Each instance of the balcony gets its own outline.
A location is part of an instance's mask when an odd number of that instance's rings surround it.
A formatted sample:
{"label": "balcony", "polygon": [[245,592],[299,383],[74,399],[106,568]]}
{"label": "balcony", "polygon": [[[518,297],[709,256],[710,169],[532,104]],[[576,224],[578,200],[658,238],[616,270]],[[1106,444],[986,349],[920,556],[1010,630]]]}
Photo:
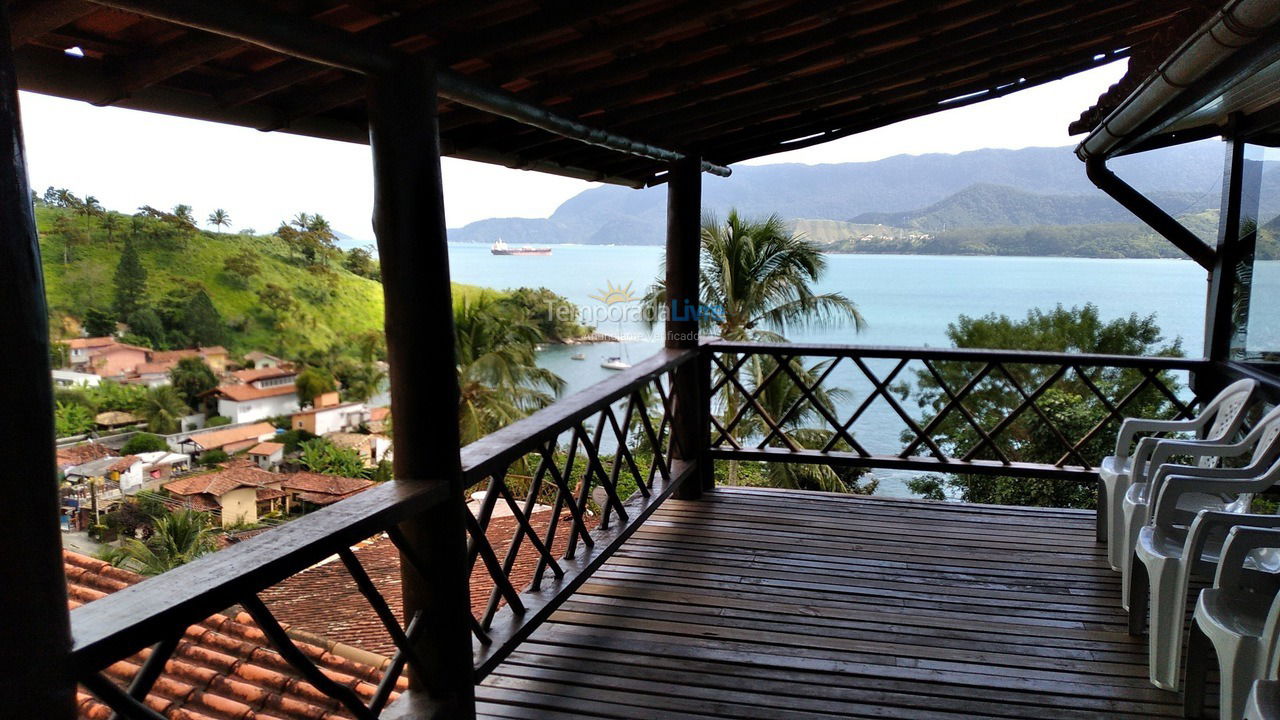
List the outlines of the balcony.
{"label": "balcony", "polygon": [[[1176,376],[1194,372],[1202,384],[1236,370],[1199,360],[971,350],[707,343],[695,350],[665,350],[619,375],[462,449],[464,484],[488,490],[465,516],[471,582],[493,588],[470,619],[478,715],[489,717],[652,716],[811,717],[845,713],[892,717],[1114,717],[1175,715],[1180,698],[1149,686],[1142,639],[1128,637],[1116,574],[1108,569],[1090,510],[1020,508],[745,487],[711,486],[711,463],[757,461],[912,469],[1094,483],[1090,448],[1111,434],[1130,403],[1148,392],[1184,413],[1193,399],[1177,390]],[[77,608],[71,613],[78,678],[99,700],[125,713],[173,699],[147,696],[166,658],[181,647],[183,632],[216,611],[244,609],[295,673],[331,699],[333,710],[354,717],[430,717],[434,707],[418,689],[391,702],[398,678],[408,669],[428,674],[419,614],[402,623],[351,547],[384,533],[401,551],[406,574],[431,572],[429,560],[404,535],[415,519],[453,502],[441,483],[401,480],[384,485],[243,543]],[[365,617],[382,622],[397,648],[375,693],[358,695],[328,677],[297,645],[259,594],[328,559],[341,561],[366,601]],[[1045,422],[1044,396],[1065,387],[1092,389],[1104,418],[1073,436],[1050,423],[1063,452],[1059,463],[1019,463],[1006,457],[1009,439],[1029,422]],[[829,449],[799,447],[781,429],[796,407],[771,415],[760,398],[783,377],[797,389],[791,404],[814,403],[835,439]],[[887,403],[909,429],[897,454],[874,453],[857,440],[872,401]],[[939,382],[945,399],[928,420],[895,398],[890,385],[912,371],[960,383]],[[101,671],[149,646],[155,647],[125,689]],[[953,420],[973,424],[974,447],[942,442],[937,430]],[[861,388],[838,406],[818,399],[834,376]],[[995,423],[986,422],[994,385],[1014,390],[1013,403]],[[769,358],[771,371],[751,384],[739,376],[751,357]],[[516,519],[506,537],[489,532],[499,513]],[[796,371],[814,358],[831,360],[816,377]],[[705,401],[680,405],[691,382]],[[541,502],[551,506],[550,522],[533,521]],[[533,470],[524,485],[513,482],[520,463]]]}

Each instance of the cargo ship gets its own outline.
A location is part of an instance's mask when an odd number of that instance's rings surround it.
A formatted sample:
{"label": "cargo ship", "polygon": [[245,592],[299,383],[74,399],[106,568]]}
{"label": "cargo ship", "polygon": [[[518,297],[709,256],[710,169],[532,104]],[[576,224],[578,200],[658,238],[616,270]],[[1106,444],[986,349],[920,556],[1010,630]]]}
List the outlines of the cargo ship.
{"label": "cargo ship", "polygon": [[510,255],[514,256],[521,255],[548,256],[552,253],[551,248],[538,248],[529,246],[515,247],[508,246],[500,237],[491,247],[491,253],[494,255]]}

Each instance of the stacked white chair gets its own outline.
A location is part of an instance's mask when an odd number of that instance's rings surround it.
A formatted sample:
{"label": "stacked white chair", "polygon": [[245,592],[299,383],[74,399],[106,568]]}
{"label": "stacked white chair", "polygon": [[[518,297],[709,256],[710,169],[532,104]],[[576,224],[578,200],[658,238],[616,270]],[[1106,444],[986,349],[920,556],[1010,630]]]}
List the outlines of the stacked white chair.
{"label": "stacked white chair", "polygon": [[[1245,524],[1231,529],[1224,544],[1213,587],[1200,592],[1189,642],[1184,707],[1186,717],[1200,717],[1204,708],[1206,678],[1211,654],[1218,658],[1220,682],[1219,717],[1225,720],[1238,720],[1244,716],[1247,699],[1255,682],[1265,675],[1280,629],[1280,602],[1276,602],[1277,574],[1280,563],[1280,516],[1244,515]],[[1271,523],[1269,527],[1254,527],[1246,525],[1263,521]]]}
{"label": "stacked white chair", "polygon": [[[1274,458],[1280,443],[1273,434],[1269,443],[1255,445],[1255,456],[1268,459],[1270,466],[1239,468],[1251,476],[1241,479],[1206,478],[1198,475],[1163,476],[1151,523],[1140,530],[1128,586],[1131,599],[1129,614],[1130,633],[1140,635],[1144,619],[1148,624],[1149,670],[1152,683],[1167,690],[1178,690],[1179,670],[1186,621],[1186,601],[1191,578],[1210,578],[1218,564],[1223,538],[1228,530],[1236,526],[1280,527],[1280,516],[1245,514],[1241,512],[1206,510],[1199,512],[1188,527],[1183,516],[1185,498],[1207,503],[1216,498],[1224,507],[1231,505],[1236,495],[1263,491],[1280,481],[1280,463]],[[1255,432],[1266,432],[1261,422]]]}
{"label": "stacked white chair", "polygon": [[1245,379],[1233,383],[1225,388],[1203,408],[1197,417],[1187,420],[1161,420],[1130,417],[1123,422],[1117,438],[1115,454],[1104,459],[1099,467],[1099,474],[1103,487],[1098,510],[1100,539],[1108,542],[1108,559],[1113,569],[1119,571],[1129,548],[1126,542],[1116,540],[1123,537],[1122,504],[1135,469],[1141,473],[1159,438],[1143,437],[1131,457],[1128,450],[1140,433],[1193,432],[1200,441],[1221,442],[1238,428],[1239,416],[1252,397],[1258,385],[1255,380]]}
{"label": "stacked white chair", "polygon": [[[1270,480],[1269,468],[1280,456],[1280,405],[1261,418],[1244,438],[1232,443],[1167,440],[1158,441],[1144,469],[1149,481],[1136,475],[1126,494],[1123,507],[1124,537],[1129,549],[1122,563],[1122,607],[1132,612],[1131,595],[1134,585],[1135,561],[1140,533],[1144,531],[1162,543],[1171,537],[1185,538],[1184,530],[1202,509],[1241,514],[1248,511],[1253,493],[1268,490],[1275,482]],[[1181,483],[1176,493],[1176,507],[1166,507],[1163,525],[1157,530],[1145,526],[1150,525],[1150,508],[1168,478],[1175,475],[1206,480],[1199,490],[1190,489],[1195,483]],[[1244,467],[1225,468],[1219,466],[1222,459],[1242,456],[1251,453],[1248,463]],[[1168,463],[1172,456],[1189,456],[1196,461],[1195,465]],[[1244,481],[1231,487],[1247,489],[1241,490],[1218,484],[1218,480]],[[1136,613],[1131,612],[1131,626],[1143,619],[1140,607]],[[1143,558],[1151,558],[1150,552],[1158,552],[1149,545]]]}

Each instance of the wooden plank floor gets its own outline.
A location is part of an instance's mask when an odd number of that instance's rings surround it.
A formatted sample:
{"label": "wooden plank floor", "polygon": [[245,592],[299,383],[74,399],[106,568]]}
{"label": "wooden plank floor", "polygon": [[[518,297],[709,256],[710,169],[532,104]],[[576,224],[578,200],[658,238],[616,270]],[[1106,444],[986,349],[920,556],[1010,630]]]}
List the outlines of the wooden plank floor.
{"label": "wooden plank floor", "polygon": [[1156,689],[1147,680],[1145,642],[1127,636],[1119,604],[1119,577],[1106,566],[1091,512],[974,506],[746,488],[722,488],[695,502],[668,501],[557,613],[477,688],[482,716],[496,718],[900,718],[913,720],[977,718],[1113,718],[1180,717],[1179,696]]}

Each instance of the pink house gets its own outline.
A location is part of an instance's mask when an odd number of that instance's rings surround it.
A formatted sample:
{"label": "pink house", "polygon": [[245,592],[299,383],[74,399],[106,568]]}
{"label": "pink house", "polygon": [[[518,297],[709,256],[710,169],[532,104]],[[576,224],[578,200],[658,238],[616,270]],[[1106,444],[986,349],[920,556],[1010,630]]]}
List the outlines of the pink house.
{"label": "pink house", "polygon": [[149,349],[117,342],[107,346],[95,349],[89,355],[89,366],[92,372],[104,378],[117,378],[133,373],[138,366],[144,364],[148,361]]}

